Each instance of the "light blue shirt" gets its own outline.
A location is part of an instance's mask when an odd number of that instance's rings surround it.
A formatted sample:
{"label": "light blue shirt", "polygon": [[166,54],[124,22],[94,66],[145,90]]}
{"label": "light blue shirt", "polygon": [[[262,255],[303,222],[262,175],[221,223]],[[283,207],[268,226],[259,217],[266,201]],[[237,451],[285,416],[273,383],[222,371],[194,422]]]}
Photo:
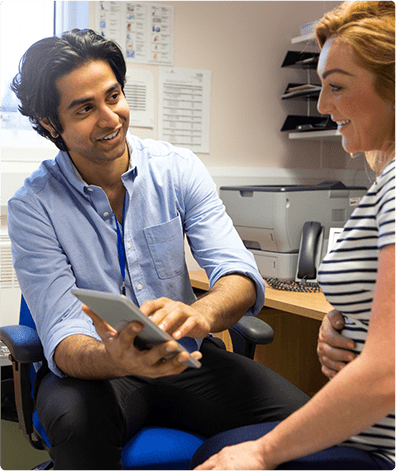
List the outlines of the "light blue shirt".
{"label": "light blue shirt", "polygon": [[[82,334],[99,339],[91,320],[81,311],[81,303],[69,291],[75,287],[116,293],[120,293],[122,278],[118,255],[115,217],[103,188],[86,184],[76,170],[67,153],[60,151],[54,160],[45,160],[8,202],[8,224],[12,247],[14,265],[22,291],[35,321],[50,369],[56,374],[62,376],[53,359],[54,350],[63,339],[74,334]],[[206,272],[212,287],[220,277],[232,273],[245,274],[256,283],[257,299],[249,314],[256,315],[264,304],[264,283],[251,254],[244,246],[217,195],[214,183],[201,161],[189,150],[175,147],[167,143],[128,136],[132,165],[122,177],[126,190],[125,218],[123,227],[126,256],[126,295],[137,304],[163,296],[190,304],[195,298],[190,282],[184,254],[184,236],[186,236],[194,258]]]}

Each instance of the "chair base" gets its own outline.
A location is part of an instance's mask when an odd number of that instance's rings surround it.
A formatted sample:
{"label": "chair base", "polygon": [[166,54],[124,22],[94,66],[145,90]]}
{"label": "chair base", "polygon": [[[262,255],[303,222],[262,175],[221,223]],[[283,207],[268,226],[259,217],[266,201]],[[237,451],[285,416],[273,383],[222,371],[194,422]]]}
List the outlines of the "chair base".
{"label": "chair base", "polygon": [[53,469],[53,462],[51,461],[48,461],[44,462],[32,469],[35,470],[46,470]]}

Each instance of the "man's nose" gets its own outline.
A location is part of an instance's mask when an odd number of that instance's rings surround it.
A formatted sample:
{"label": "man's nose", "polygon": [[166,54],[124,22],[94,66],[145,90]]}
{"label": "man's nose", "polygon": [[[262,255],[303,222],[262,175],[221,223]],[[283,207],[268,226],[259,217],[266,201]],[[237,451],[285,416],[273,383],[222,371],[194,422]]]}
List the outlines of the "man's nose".
{"label": "man's nose", "polygon": [[103,105],[99,110],[98,126],[105,128],[109,128],[113,127],[117,125],[119,121],[119,118],[116,112],[110,107],[106,105]]}

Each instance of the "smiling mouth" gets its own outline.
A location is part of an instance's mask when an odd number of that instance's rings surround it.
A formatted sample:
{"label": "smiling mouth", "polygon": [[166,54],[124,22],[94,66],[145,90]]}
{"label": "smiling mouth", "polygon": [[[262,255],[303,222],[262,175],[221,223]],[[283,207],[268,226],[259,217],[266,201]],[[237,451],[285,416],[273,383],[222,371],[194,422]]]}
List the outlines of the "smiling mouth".
{"label": "smiling mouth", "polygon": [[347,120],[340,121],[336,121],[336,123],[338,127],[338,129],[340,129],[344,127],[350,123],[351,121],[347,119]]}
{"label": "smiling mouth", "polygon": [[100,139],[102,141],[110,141],[116,138],[118,135],[121,129],[118,129],[118,130]]}

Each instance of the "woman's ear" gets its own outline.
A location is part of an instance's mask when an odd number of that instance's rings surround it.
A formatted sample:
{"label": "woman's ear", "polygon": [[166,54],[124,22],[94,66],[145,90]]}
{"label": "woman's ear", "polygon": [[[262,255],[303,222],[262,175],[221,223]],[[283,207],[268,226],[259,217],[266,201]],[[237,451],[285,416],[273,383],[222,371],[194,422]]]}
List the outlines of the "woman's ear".
{"label": "woman's ear", "polygon": [[39,121],[42,126],[51,134],[53,138],[55,138],[59,137],[59,135],[56,131],[53,126],[48,119],[49,118],[44,118]]}

